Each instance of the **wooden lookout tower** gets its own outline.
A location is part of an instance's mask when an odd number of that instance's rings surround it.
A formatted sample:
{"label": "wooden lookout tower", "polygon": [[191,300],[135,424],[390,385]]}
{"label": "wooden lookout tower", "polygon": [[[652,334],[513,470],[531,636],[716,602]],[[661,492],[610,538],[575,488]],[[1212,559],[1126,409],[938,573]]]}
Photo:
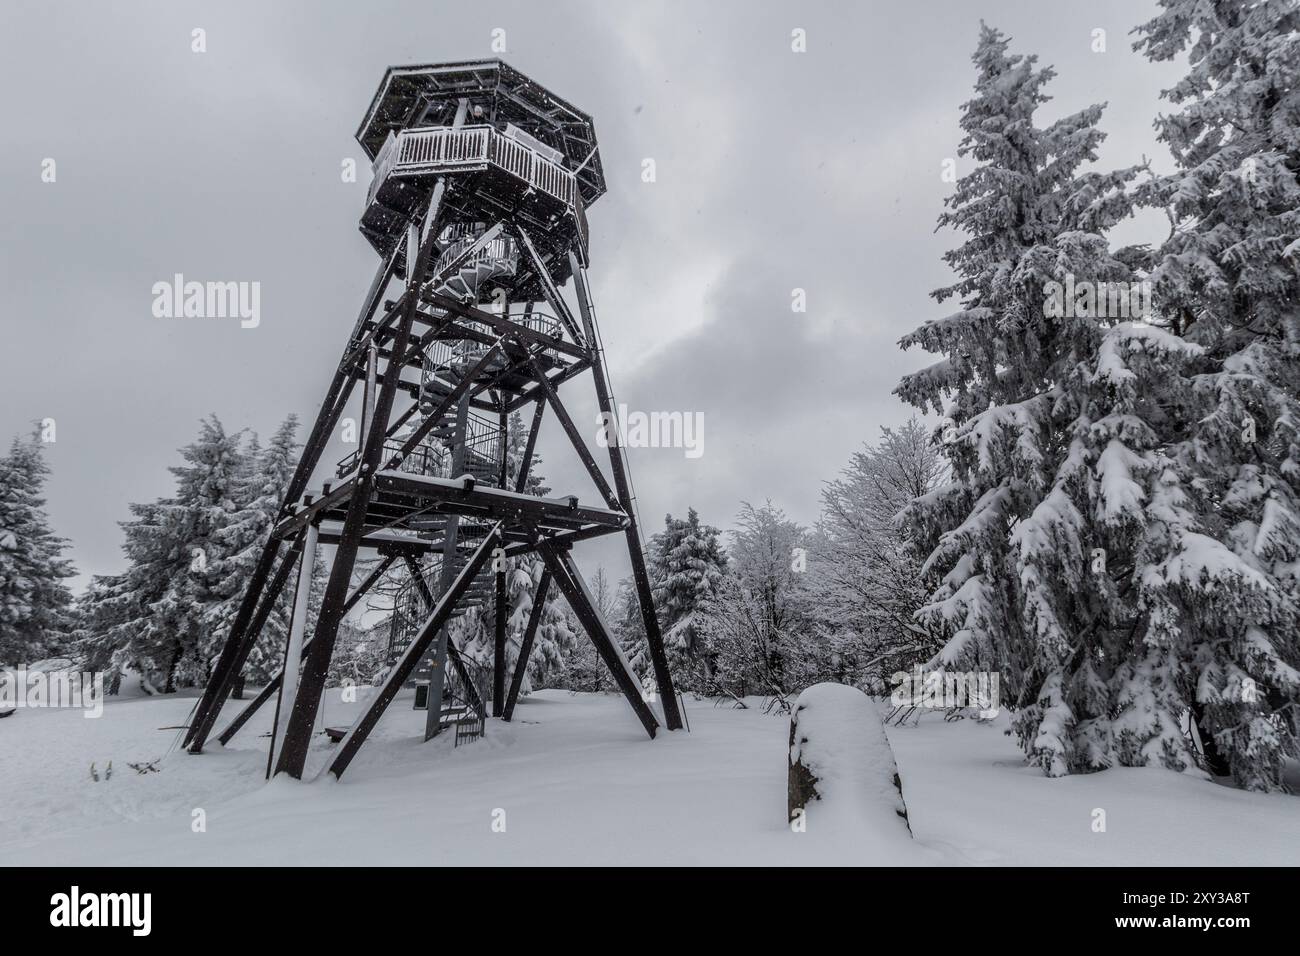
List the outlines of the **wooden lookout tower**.
{"label": "wooden lookout tower", "polygon": [[[652,600],[623,447],[610,430],[608,481],[560,398],[561,386],[589,372],[600,410],[617,421],[588,280],[587,208],[606,191],[592,118],[515,70],[494,60],[388,68],[356,135],[375,169],[360,227],[380,261],[247,592],[189,726],[185,744],[191,753],[201,752],[268,615],[297,566],[298,592],[281,674],[218,735],[225,744],[261,704],[279,693],[269,768],[301,777],[342,618],[393,565],[406,571],[393,665],[334,753],[328,769],[339,777],[402,686],[418,680],[427,714],[426,740],[443,727],[447,664],[469,710],[510,720],[548,591],[556,586],[573,609],[648,734],[682,724]],[[647,702],[569,553],[574,544],[606,533],[625,536],[654,669],[661,715]],[[530,494],[529,472],[539,428],[550,409],[600,496],[593,503]],[[544,567],[512,676],[506,674],[506,558],[531,553],[539,555]],[[490,682],[474,680],[449,633],[449,621],[495,593],[494,648]],[[317,475],[323,451],[355,389],[361,394],[358,450],[326,475]],[[306,634],[306,597],[316,550],[323,543],[336,549],[313,634]],[[510,460],[506,429],[515,411],[530,423],[521,459]],[[357,558],[363,551],[380,558],[374,570],[353,586]],[[568,283],[576,313],[559,289]]]}

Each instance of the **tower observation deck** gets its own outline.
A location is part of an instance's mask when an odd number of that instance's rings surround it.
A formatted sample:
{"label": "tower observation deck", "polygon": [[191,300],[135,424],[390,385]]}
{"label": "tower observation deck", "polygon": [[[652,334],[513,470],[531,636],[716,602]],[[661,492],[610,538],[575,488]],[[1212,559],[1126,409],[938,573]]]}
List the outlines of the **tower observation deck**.
{"label": "tower observation deck", "polygon": [[[509,217],[534,233],[540,258],[553,269],[552,278],[561,285],[568,278],[567,251],[576,248],[585,266],[588,246],[586,211],[606,190],[592,118],[498,60],[388,69],[356,137],[374,164],[374,174],[361,224],[362,231],[380,254],[385,256],[400,239],[413,212],[427,200],[432,181],[441,174],[449,178],[444,202],[449,221],[490,222]],[[524,274],[517,286],[517,295],[542,294]]]}

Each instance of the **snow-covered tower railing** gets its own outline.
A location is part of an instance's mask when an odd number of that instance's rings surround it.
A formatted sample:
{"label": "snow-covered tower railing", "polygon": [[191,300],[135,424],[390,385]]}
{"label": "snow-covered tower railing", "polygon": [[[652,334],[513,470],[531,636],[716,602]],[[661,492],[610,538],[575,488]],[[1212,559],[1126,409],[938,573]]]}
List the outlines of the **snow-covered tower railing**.
{"label": "snow-covered tower railing", "polygon": [[[340,776],[402,685],[416,680],[428,709],[426,739],[442,728],[445,664],[455,669],[468,706],[483,714],[484,681],[475,681],[447,632],[452,618],[495,592],[494,652],[489,695],[492,714],[509,720],[541,614],[531,615],[507,691],[505,558],[536,552],[546,568],[532,600],[539,610],[552,584],[566,597],[646,731],[682,726],[650,590],[623,451],[614,434],[608,442],[612,483],[605,476],[557,393],[560,385],[589,370],[601,411],[615,412],[586,272],[589,261],[586,210],[606,189],[591,118],[499,60],[389,68],[356,135],[375,167],[359,228],[381,259],[250,585],[188,730],[186,746],[200,753],[266,618],[297,564],[310,563],[319,543],[337,548],[313,634],[297,614],[285,650],[291,679],[277,679],[220,733],[224,744],[273,693],[282,694],[272,746],[273,771],[301,776],[339,626],[345,614],[392,565],[405,566],[410,588],[393,668],[334,753],[329,770]],[[612,533],[625,535],[652,658],[662,715],[650,708],[568,552],[583,539]],[[601,498],[597,504],[527,494],[528,476],[539,428],[549,407]],[[325,446],[359,383],[361,434],[359,447],[309,491]],[[510,415],[526,409],[532,412],[521,462],[510,463],[507,436]],[[354,567],[363,550],[381,555],[380,568],[353,586]],[[567,282],[576,310],[560,290]]]}

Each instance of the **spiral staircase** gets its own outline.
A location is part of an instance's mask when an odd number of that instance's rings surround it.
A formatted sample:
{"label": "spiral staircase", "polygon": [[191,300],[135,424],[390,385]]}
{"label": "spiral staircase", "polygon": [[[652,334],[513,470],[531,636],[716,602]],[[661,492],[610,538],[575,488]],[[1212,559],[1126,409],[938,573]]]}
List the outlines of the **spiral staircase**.
{"label": "spiral staircase", "polygon": [[[402,470],[443,478],[473,477],[476,483],[501,488],[504,437],[499,423],[467,408],[449,407],[429,431],[418,451],[403,461]],[[425,592],[435,600],[483,541],[490,525],[464,517],[433,514],[410,520],[409,527],[423,537],[444,542],[442,556],[431,555],[422,566],[423,588],[410,576],[398,592],[390,631],[389,658],[394,661],[404,650],[430,611]],[[487,241],[449,277],[431,291],[474,306],[485,300],[491,309],[495,281],[512,279],[518,269],[519,253],[512,239],[500,237]],[[474,339],[433,340],[423,354],[419,402],[422,419],[411,423],[411,429],[418,427],[480,362],[489,347]],[[473,687],[465,687],[466,680],[450,672],[442,717],[444,725],[466,716],[481,717],[487,687],[473,661],[462,660]],[[440,275],[483,236],[485,223],[460,223],[449,226],[439,238],[443,252],[431,268],[431,275]],[[474,578],[452,617],[452,623],[488,603],[493,590],[493,573],[490,564]],[[425,705],[419,689],[431,679],[431,661],[425,658],[416,669],[412,678],[417,690],[417,709]],[[491,362],[477,373],[486,374],[497,369]]]}

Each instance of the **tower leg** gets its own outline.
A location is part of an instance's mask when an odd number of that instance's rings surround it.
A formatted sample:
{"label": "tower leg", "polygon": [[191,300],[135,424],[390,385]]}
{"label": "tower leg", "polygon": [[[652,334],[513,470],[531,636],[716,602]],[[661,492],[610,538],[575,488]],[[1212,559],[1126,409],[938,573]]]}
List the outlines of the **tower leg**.
{"label": "tower leg", "polygon": [[[264,591],[256,575],[251,579],[243,601],[255,605],[257,610],[251,622],[241,628],[238,614],[228,635],[220,657],[191,722],[187,735],[190,741],[188,748],[191,754],[200,753],[222,709],[236,678],[241,671],[287,581],[300,550],[300,542],[296,542],[282,557],[275,574]],[[268,542],[263,554],[274,556],[278,549],[278,542]]]}
{"label": "tower leg", "polygon": [[535,406],[534,413],[525,447],[519,472],[516,482],[515,492],[523,494],[526,490],[536,443],[546,405],[546,400],[540,396]]}
{"label": "tower leg", "polygon": [[529,618],[519,651],[511,683],[502,714],[502,719],[508,722],[512,719],[513,713],[522,685],[535,636],[539,626],[552,577],[548,569],[543,571],[535,592]]}
{"label": "tower leg", "polygon": [[[662,636],[653,603],[653,599],[622,450],[622,439],[617,427],[609,428],[609,456],[619,502],[629,519],[626,535],[635,585],[666,725],[669,730],[681,729],[682,721]],[[617,422],[616,411],[609,390],[595,317],[585,270],[571,250],[569,256],[580,311],[589,346],[593,355],[592,370],[600,409],[606,416],[606,422]]]}
{"label": "tower leg", "polygon": [[[300,688],[287,724],[282,749],[273,773],[286,772],[299,779],[304,767],[325,682],[361,537],[388,426],[418,301],[419,278],[426,271],[436,233],[435,229],[445,184],[440,178],[434,188],[426,218],[426,229],[406,293],[403,311],[391,349],[369,429],[320,611],[311,648],[304,666]],[[407,249],[408,257],[415,251]]]}
{"label": "tower leg", "polygon": [[[507,589],[505,562],[503,557],[495,574],[493,678],[492,693],[492,716],[501,718],[505,701],[506,673]],[[498,422],[500,447],[498,486],[503,489],[507,489],[508,477],[508,441],[509,417],[503,406],[499,414]]]}
{"label": "tower leg", "polygon": [[[304,666],[299,693],[295,698],[285,731],[284,740],[273,775],[284,771],[300,779],[306,759],[321,695],[327,675],[352,573],[364,528],[376,470],[401,368],[395,360],[387,364],[370,433],[367,438],[319,613],[311,648]],[[409,310],[399,328],[393,351],[395,357],[404,355],[412,321]]]}
{"label": "tower leg", "polygon": [[[248,624],[262,594],[263,588],[279,551],[279,542],[268,540],[264,546],[230,630],[186,733],[183,743],[193,753],[200,752],[208,734],[233,686],[235,678],[251,648],[256,636],[249,633]],[[291,564],[293,559],[287,554],[282,563]]]}
{"label": "tower leg", "polygon": [[498,717],[502,716],[505,694],[507,601],[506,572],[502,570],[495,573],[495,602],[492,703],[492,716]]}
{"label": "tower leg", "polygon": [[653,713],[643,700],[640,686],[620,649],[597,611],[578,570],[567,553],[542,540],[538,549],[545,563],[607,665],[616,683],[651,738],[655,736],[658,723]]}
{"label": "tower leg", "polygon": [[[438,633],[428,660],[430,668],[430,681],[426,701],[426,722],[424,740],[429,741],[441,731],[440,717],[446,680],[446,667],[449,656],[450,637],[445,624]],[[439,593],[446,593],[455,572],[454,564],[459,534],[459,517],[449,516],[444,527],[444,547],[440,565],[439,580]],[[432,593],[422,586],[421,590],[428,607],[432,608],[435,603]],[[423,578],[419,576],[418,568],[412,568],[418,583],[423,584]]]}
{"label": "tower leg", "polygon": [[282,728],[279,724],[279,715],[292,713],[299,682],[299,669],[303,656],[303,643],[306,626],[319,531],[318,524],[312,523],[306,529],[289,632],[282,671],[282,679],[280,685],[280,702],[277,706],[277,723],[273,728],[268,768],[273,765],[276,745],[282,738]]}
{"label": "tower leg", "polygon": [[[446,668],[449,660],[455,653],[450,644],[450,637],[445,624],[438,634],[430,661],[430,682],[426,700],[427,708],[424,738],[426,742],[441,733],[441,712],[446,680]],[[445,520],[444,539],[439,575],[439,593],[445,593],[455,576],[459,544],[459,517],[452,515]],[[464,472],[466,465],[466,444],[471,395],[467,393],[458,399],[453,437],[451,471],[458,476]],[[429,608],[434,606],[433,596],[423,587],[423,579],[413,566],[413,571]],[[462,682],[468,686],[467,697],[475,693],[470,681],[462,675]],[[463,663],[457,658],[459,671],[463,671]]]}
{"label": "tower leg", "polygon": [[[218,742],[225,746],[252,716],[279,690],[284,671],[283,665],[262,690],[225,728],[218,736]],[[349,598],[344,610],[345,614],[365,595],[396,559],[389,556],[357,587]],[[312,641],[308,640],[304,645],[303,651],[304,656]]]}

